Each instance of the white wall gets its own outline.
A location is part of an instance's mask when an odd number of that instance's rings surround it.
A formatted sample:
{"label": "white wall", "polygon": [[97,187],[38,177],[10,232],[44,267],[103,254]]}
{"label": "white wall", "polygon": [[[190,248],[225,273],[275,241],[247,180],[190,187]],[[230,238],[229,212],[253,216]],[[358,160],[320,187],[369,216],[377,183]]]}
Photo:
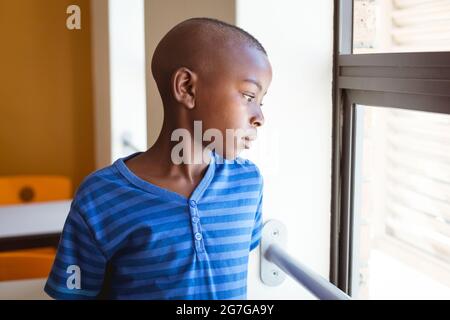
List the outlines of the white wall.
{"label": "white wall", "polygon": [[124,146],[122,140],[124,136],[135,147],[142,151],[146,151],[147,141],[146,102],[146,82],[145,68],[146,64],[145,53],[144,20],[144,0],[109,0],[109,11],[110,77],[111,115],[112,161],[134,152],[132,148]]}
{"label": "white wall", "polygon": [[[263,106],[265,121],[258,143],[258,148],[247,152],[247,156],[258,164],[265,178],[264,209],[264,220],[277,219],[285,223],[288,229],[288,239],[287,250],[297,259],[325,277],[329,277],[330,229],[332,105],[333,6],[332,0],[305,1],[289,0],[280,1],[261,0],[236,0],[237,24],[255,36],[267,50],[273,69],[273,79]],[[291,279],[287,278],[283,284],[277,287],[268,287],[261,282],[259,276],[259,251],[251,256],[249,271],[248,299],[308,299],[313,297]]]}
{"label": "white wall", "polygon": [[95,119],[95,137],[96,169],[101,168],[111,164],[115,160],[135,151],[131,148],[124,146],[122,140],[124,136],[128,138],[129,142],[140,150],[146,150],[147,142],[146,101],[146,78],[145,69],[146,65],[145,52],[144,19],[144,0],[96,0],[91,2],[92,44],[93,76]]}
{"label": "white wall", "polygon": [[96,168],[98,169],[107,166],[111,163],[111,118],[110,95],[109,44],[109,25],[108,0],[98,0],[90,2],[91,10],[91,17],[90,15],[91,25],[92,69],[93,87],[94,109],[95,150]]}

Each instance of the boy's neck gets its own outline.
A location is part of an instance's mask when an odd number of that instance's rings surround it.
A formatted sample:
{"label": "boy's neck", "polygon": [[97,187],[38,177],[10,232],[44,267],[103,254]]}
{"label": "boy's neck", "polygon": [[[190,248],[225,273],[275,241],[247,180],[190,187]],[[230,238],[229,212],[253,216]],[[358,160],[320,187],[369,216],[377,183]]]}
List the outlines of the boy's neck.
{"label": "boy's neck", "polygon": [[191,148],[186,148],[182,150],[185,152],[190,152],[190,159],[200,159],[200,161],[194,161],[191,163],[174,164],[172,157],[172,151],[175,146],[181,142],[177,141],[171,141],[172,132],[178,128],[171,125],[165,122],[159,135],[154,145],[141,155],[139,162],[150,175],[154,172],[158,175],[162,175],[168,177],[183,177],[186,181],[191,182],[197,181],[203,175],[206,168],[209,164],[210,158],[203,159],[203,153],[204,149],[201,144],[194,147],[195,141],[191,134]]}

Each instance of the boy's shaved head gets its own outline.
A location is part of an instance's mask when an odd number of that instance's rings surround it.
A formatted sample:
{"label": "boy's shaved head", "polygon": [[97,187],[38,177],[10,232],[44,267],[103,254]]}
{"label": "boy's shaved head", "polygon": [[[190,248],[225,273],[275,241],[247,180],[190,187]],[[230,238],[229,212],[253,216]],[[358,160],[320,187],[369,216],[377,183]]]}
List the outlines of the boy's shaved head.
{"label": "boy's shaved head", "polygon": [[[263,98],[271,82],[272,70],[266,52],[260,43],[248,33],[237,27],[218,20],[207,18],[193,18],[179,23],[165,35],[157,46],[152,59],[151,67],[164,107],[164,118],[161,137],[171,137],[174,130],[181,128],[187,129],[190,133],[195,132],[194,123],[199,120],[202,125],[202,135],[211,129],[221,132],[224,138],[229,130],[235,132],[246,131],[246,138],[231,137],[217,140],[224,148],[223,156],[228,159],[232,159],[249,144],[249,140],[255,138],[257,129],[265,122],[261,107]],[[207,141],[202,141],[203,148],[211,148]],[[233,145],[227,145],[231,141]]]}
{"label": "boy's shaved head", "polygon": [[176,70],[181,67],[185,67],[195,72],[205,79],[212,75],[212,72],[217,71],[218,62],[226,55],[229,55],[229,48],[245,45],[253,47],[259,50],[266,55],[266,51],[259,41],[246,31],[238,27],[216,19],[208,18],[191,18],[180,23],[171,29],[161,40],[157,46],[153,55],[151,65],[152,74],[156,82],[164,103],[170,94],[170,87],[171,77]]}

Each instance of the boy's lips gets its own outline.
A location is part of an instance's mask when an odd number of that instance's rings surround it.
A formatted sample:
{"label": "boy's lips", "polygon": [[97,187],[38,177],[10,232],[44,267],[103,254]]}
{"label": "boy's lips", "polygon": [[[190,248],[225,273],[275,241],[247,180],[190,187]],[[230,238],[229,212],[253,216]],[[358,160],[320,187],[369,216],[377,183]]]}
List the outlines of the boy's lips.
{"label": "boy's lips", "polygon": [[245,149],[249,149],[251,147],[252,141],[256,140],[257,138],[257,136],[247,136],[243,138],[244,142],[244,145]]}
{"label": "boy's lips", "polygon": [[251,135],[253,136],[247,136],[243,138],[246,140],[253,141],[257,139],[257,136],[255,135]]}

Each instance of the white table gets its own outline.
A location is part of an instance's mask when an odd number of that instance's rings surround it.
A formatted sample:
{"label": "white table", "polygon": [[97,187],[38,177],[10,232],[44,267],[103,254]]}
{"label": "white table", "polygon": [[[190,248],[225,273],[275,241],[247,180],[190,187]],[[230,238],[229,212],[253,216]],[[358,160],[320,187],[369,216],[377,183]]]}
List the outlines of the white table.
{"label": "white table", "polygon": [[[21,247],[25,248],[39,244],[41,240],[47,241],[51,238],[53,242],[58,239],[70,209],[71,200],[66,200],[62,201],[56,201],[14,205],[0,206],[0,251],[10,249],[13,244],[16,249]],[[27,280],[3,281],[0,282],[0,300],[5,299],[16,299],[20,300],[35,299],[51,299],[43,290],[46,279],[25,279]],[[17,248],[16,244],[19,244]]]}
{"label": "white table", "polygon": [[72,200],[65,200],[61,201],[55,201],[13,205],[0,206],[0,239],[27,236],[33,236],[51,234],[61,233],[65,221],[69,212]]}
{"label": "white table", "polygon": [[45,285],[46,279],[37,279],[18,280],[10,281],[4,281],[0,282],[0,300],[51,300],[51,297],[46,294],[43,290]]}
{"label": "white table", "polygon": [[57,246],[66,219],[69,212],[72,199],[67,200],[13,205],[0,206],[0,251],[5,251],[23,249],[38,247]]}

